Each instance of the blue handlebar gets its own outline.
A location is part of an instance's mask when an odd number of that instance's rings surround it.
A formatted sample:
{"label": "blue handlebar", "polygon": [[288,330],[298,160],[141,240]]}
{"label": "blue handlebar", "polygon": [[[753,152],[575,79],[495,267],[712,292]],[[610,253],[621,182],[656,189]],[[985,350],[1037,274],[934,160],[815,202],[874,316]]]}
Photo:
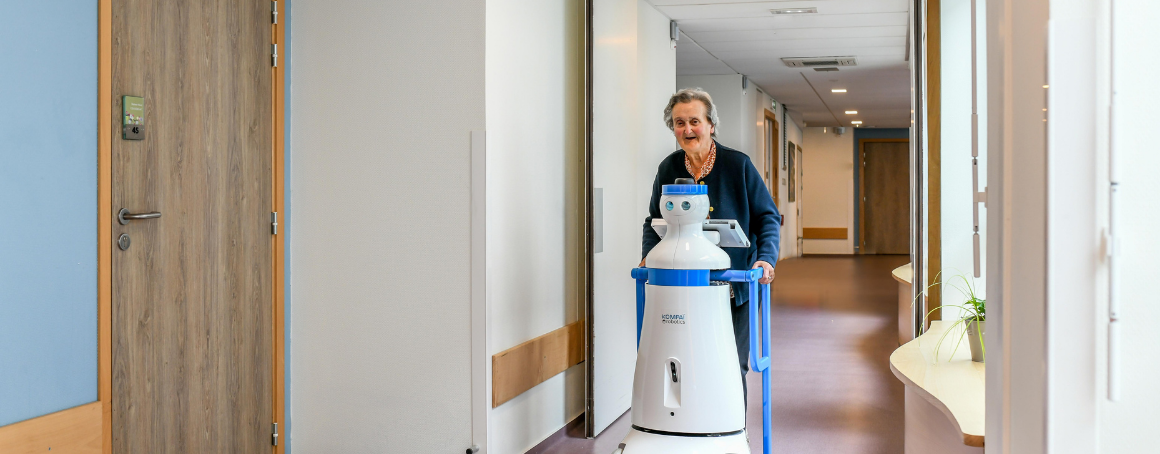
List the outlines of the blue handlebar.
{"label": "blue handlebar", "polygon": [[[769,355],[771,339],[770,324],[770,294],[769,284],[758,284],[764,273],[764,269],[732,270],[710,271],[710,281],[749,282],[750,360],[753,370],[762,373],[762,424],[763,454],[771,454],[772,445],[771,436],[771,405],[770,398],[772,382],[771,360]],[[638,349],[643,322],[646,287],[649,273],[647,268],[633,268],[630,275],[636,280],[637,330],[637,343]]]}

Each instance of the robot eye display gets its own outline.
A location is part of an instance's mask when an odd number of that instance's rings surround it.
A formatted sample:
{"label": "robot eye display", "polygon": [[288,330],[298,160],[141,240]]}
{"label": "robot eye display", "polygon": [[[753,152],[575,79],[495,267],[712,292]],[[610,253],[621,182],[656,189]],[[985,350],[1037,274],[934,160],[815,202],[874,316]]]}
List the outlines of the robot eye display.
{"label": "robot eye display", "polygon": [[669,212],[670,211],[672,210],[674,206],[672,202],[673,201],[670,201],[666,203],[666,208]]}
{"label": "robot eye display", "polygon": [[685,201],[683,202],[682,202],[681,206],[683,210],[688,210],[692,207],[691,206],[690,202],[686,201]]}

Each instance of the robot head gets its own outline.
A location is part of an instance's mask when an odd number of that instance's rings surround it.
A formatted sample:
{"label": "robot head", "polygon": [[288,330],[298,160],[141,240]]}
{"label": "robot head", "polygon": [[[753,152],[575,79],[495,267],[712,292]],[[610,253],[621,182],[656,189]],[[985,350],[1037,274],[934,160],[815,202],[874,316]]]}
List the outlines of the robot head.
{"label": "robot head", "polygon": [[660,200],[660,209],[662,216],[668,224],[673,225],[693,224],[700,225],[709,215],[709,201],[707,195],[707,189],[706,185],[690,184],[673,184],[662,186],[662,196]]}

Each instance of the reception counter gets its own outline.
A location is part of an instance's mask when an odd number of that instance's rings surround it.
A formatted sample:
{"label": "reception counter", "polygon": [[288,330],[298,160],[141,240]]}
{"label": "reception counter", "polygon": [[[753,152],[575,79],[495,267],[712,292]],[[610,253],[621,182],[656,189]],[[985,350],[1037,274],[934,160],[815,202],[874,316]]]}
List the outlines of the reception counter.
{"label": "reception counter", "polygon": [[984,445],[985,407],[985,364],[972,362],[968,342],[964,335],[961,341],[957,332],[948,334],[936,355],[935,346],[950,323],[935,320],[928,331],[897,349],[890,357],[890,367],[895,376],[905,385],[905,445],[907,454],[944,453],[982,454]]}

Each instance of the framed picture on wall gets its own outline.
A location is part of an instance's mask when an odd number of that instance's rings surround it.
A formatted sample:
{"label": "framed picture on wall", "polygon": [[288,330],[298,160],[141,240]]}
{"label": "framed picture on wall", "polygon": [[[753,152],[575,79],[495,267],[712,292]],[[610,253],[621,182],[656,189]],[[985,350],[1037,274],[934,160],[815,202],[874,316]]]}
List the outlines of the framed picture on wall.
{"label": "framed picture on wall", "polygon": [[792,142],[788,142],[788,146],[786,155],[788,162],[788,167],[787,171],[788,177],[788,202],[792,203],[796,202],[796,189],[797,185],[796,166],[796,152],[797,146]]}

